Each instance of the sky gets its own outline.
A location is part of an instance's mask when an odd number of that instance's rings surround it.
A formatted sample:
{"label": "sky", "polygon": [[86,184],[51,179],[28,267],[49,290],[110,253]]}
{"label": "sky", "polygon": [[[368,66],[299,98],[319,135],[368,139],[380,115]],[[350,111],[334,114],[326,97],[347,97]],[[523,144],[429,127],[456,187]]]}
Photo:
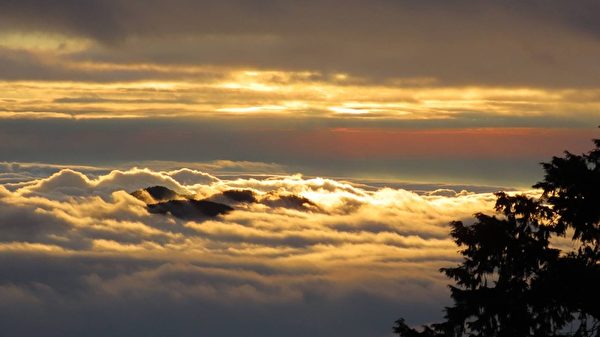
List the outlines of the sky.
{"label": "sky", "polygon": [[[440,319],[442,307],[448,304],[447,282],[436,270],[458,261],[456,248],[448,236],[448,221],[470,219],[475,212],[492,210],[494,190],[526,191],[544,176],[540,163],[567,150],[577,153],[589,150],[600,122],[600,3],[594,0],[568,1],[314,0],[161,1],[155,0],[0,0],[0,326],[7,335],[88,336],[352,336],[389,337],[393,320],[404,315],[412,325]],[[156,185],[166,186],[180,194],[232,204],[233,212],[213,218],[192,220],[148,212],[147,205],[128,193]],[[253,192],[258,198],[254,204],[234,203],[218,195],[237,188]],[[280,201],[309,199],[311,208]]]}

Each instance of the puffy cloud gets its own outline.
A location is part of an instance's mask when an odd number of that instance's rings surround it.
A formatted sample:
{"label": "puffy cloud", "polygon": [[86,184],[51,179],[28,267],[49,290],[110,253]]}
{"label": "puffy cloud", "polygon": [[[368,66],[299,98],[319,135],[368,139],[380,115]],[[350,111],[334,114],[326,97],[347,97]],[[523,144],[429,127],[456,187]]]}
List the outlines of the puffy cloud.
{"label": "puffy cloud", "polygon": [[21,182],[23,186],[36,179],[45,178],[63,169],[73,169],[92,177],[95,177],[99,174],[107,173],[107,168],[79,165],[65,165],[41,163],[6,162],[0,162],[0,184],[11,187],[11,189],[20,187],[19,186]]}
{"label": "puffy cloud", "polygon": [[209,174],[199,171],[186,168],[182,168],[174,171],[167,172],[168,175],[177,181],[181,184],[185,185],[208,184],[218,181],[219,179]]}
{"label": "puffy cloud", "polygon": [[63,169],[56,173],[45,179],[41,179],[17,191],[23,194],[57,194],[67,196],[102,195],[106,195],[118,190],[133,191],[150,186],[161,185],[182,194],[192,193],[173,178],[170,173],[154,172],[148,169],[139,169],[135,168],[127,171],[114,170],[107,174],[101,176],[96,179],[90,179],[83,173],[69,169]]}
{"label": "puffy cloud", "polygon": [[[202,334],[218,336],[241,332],[226,326],[230,320],[237,321],[247,331],[273,337],[289,330],[291,336],[385,335],[399,311],[413,308],[410,319],[420,323],[440,316],[439,308],[447,299],[446,281],[436,270],[457,261],[456,247],[448,237],[447,223],[452,220],[469,218],[473,212],[490,209],[495,197],[489,193],[439,191],[428,194],[387,187],[381,188],[322,178],[305,178],[299,175],[256,178],[218,178],[196,170],[158,171],[139,169],[109,171],[92,178],[76,169],[63,169],[44,178],[36,178],[20,188],[0,189],[0,296],[10,300],[0,305],[0,321],[5,331],[27,335],[48,329],[50,336],[83,334],[83,320],[94,330],[86,335],[95,336],[107,334],[100,321],[112,326],[119,335],[146,336],[168,328],[179,336]],[[235,210],[218,217],[193,221],[148,212],[145,203],[129,194],[133,189],[161,184],[183,193],[228,202]],[[163,328],[151,330],[154,315],[163,316]],[[18,312],[30,311],[33,323],[27,325]],[[294,324],[296,317],[304,317],[307,326]],[[372,312],[367,320],[349,319],[364,316],[366,311]],[[54,330],[55,323],[73,330]],[[239,199],[240,194],[253,196],[255,200]],[[86,321],[79,313],[82,308],[89,314]],[[227,191],[237,191],[231,199]]]}

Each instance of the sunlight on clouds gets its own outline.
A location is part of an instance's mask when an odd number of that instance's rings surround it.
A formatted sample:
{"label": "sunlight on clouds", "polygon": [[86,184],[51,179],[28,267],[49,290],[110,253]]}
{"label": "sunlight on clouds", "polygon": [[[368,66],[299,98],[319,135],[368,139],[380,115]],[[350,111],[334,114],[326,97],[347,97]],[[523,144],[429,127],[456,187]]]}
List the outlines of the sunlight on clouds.
{"label": "sunlight on clouds", "polygon": [[[165,170],[141,168],[113,170],[88,166],[72,167],[57,165],[6,163],[0,166],[0,172],[21,177],[19,184],[0,184],[0,264],[9,269],[0,285],[0,296],[13,298],[17,305],[26,305],[32,301],[50,305],[56,299],[69,299],[73,305],[99,300],[110,303],[148,299],[162,303],[188,303],[212,309],[231,306],[260,307],[270,313],[276,308],[333,305],[357,301],[379,305],[438,307],[447,297],[447,280],[436,270],[457,262],[457,248],[448,235],[450,220],[468,220],[476,211],[491,210],[495,199],[493,194],[444,189],[418,193],[398,188],[378,187],[319,177],[311,178],[300,175],[220,176],[189,168],[172,168],[173,164],[156,162],[155,166]],[[151,186],[165,186],[182,194],[230,205],[234,211],[217,217],[182,219],[168,214],[151,214],[144,203],[128,192]],[[257,167],[257,163],[213,162],[203,167],[210,170],[239,166]],[[233,190],[252,194],[253,203],[229,199],[224,193]],[[44,288],[43,292],[31,287],[32,282]],[[14,288],[1,288],[8,283]]]}
{"label": "sunlight on clouds", "polygon": [[251,82],[250,83],[246,82],[247,83],[241,82],[243,83],[225,83],[219,86],[226,89],[238,90],[239,89],[244,90],[264,92],[272,92],[276,90],[273,86],[270,86],[266,84],[261,83]]}
{"label": "sunlight on clouds", "polygon": [[16,242],[0,243],[0,252],[13,252],[30,253],[30,252],[46,254],[57,254],[66,253],[69,251],[62,247],[55,245],[42,244],[38,243]]}
{"label": "sunlight on clouds", "polygon": [[55,33],[33,32],[0,31],[0,47],[19,50],[27,50],[37,52],[46,52],[58,54],[67,54],[79,52],[85,50],[90,46],[92,42],[86,39],[71,36],[67,36]]}
{"label": "sunlight on clouds", "polygon": [[366,109],[358,109],[347,107],[330,107],[329,110],[339,114],[368,114],[370,111]]}
{"label": "sunlight on clouds", "polygon": [[[134,77],[138,74],[156,74],[157,79],[101,82],[79,81],[5,81],[0,83],[3,96],[0,100],[0,118],[142,118],[192,116],[217,118],[232,115],[267,115],[272,117],[293,115],[299,118],[366,118],[388,120],[447,120],[459,118],[465,113],[475,113],[490,117],[530,117],[543,116],[567,117],[573,114],[592,116],[600,107],[597,98],[600,93],[597,89],[548,89],[481,87],[442,87],[414,85],[376,84],[337,75],[330,76],[314,72],[273,71],[263,70],[240,70],[233,68],[137,65],[110,64],[92,65],[69,60],[69,67],[84,67],[88,72],[102,74],[126,72]],[[169,72],[180,73],[184,78],[168,79]]]}
{"label": "sunlight on clouds", "polygon": [[[13,192],[1,187],[0,207],[11,211],[2,213],[3,249],[23,249],[55,251],[61,248],[63,253],[93,255],[105,252],[121,254],[123,259],[129,259],[129,254],[148,259],[195,262],[212,261],[255,272],[255,267],[292,270],[300,277],[307,270],[350,288],[358,285],[344,271],[352,267],[363,282],[375,273],[380,280],[396,280],[399,272],[412,270],[411,264],[419,260],[439,267],[456,258],[456,248],[448,236],[447,223],[454,219],[466,218],[476,211],[490,208],[494,199],[493,195],[462,192],[451,196],[419,194],[401,189],[386,188],[367,190],[349,183],[323,178],[306,179],[301,176],[276,176],[264,179],[244,178],[224,180],[194,170],[156,171],[137,169],[111,172],[92,179],[74,169],[64,169],[46,178],[37,178]],[[166,186],[181,193],[203,197],[215,196],[226,190],[250,190],[257,196],[258,204],[233,204],[235,210],[230,214],[204,221],[188,221],[166,216],[148,214],[144,204],[126,192],[153,185]],[[301,209],[271,202],[273,196],[298,195],[314,202],[317,207]],[[410,272],[413,278],[440,279],[434,270]],[[278,271],[271,276],[263,275],[265,282],[276,282]],[[17,218],[26,219],[21,228],[12,225]],[[33,231],[35,235],[22,236]]]}
{"label": "sunlight on clouds", "polygon": [[[472,225],[474,212],[494,213],[495,190],[539,196],[540,191],[499,186],[528,186],[540,177],[539,162],[565,149],[575,153],[587,149],[600,118],[599,7],[591,0],[571,5],[566,2],[372,1],[256,1],[0,0],[0,161],[0,216],[0,336],[180,336],[389,337],[398,314],[415,324],[437,321],[450,300],[447,278],[438,270],[458,264],[462,256],[449,234],[451,221],[460,220]],[[557,247],[570,244],[564,240],[556,240]]]}
{"label": "sunlight on clouds", "polygon": [[221,108],[215,110],[219,112],[236,113],[242,114],[257,113],[262,113],[260,112],[267,113],[277,113],[285,111],[287,107],[283,106],[271,105],[273,106],[263,106],[243,107]]}

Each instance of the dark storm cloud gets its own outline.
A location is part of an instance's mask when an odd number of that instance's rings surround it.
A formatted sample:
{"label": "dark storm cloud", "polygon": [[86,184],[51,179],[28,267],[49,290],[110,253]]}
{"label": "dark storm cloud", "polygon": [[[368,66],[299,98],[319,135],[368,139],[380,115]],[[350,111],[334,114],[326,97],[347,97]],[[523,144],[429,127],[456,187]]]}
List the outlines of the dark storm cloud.
{"label": "dark storm cloud", "polygon": [[531,15],[532,19],[556,21],[563,24],[568,27],[590,35],[596,38],[600,38],[600,3],[592,0],[580,1],[575,3],[564,1],[546,1],[542,0],[524,1],[511,0],[504,3],[505,6],[511,7],[518,12],[523,12]]}
{"label": "dark storm cloud", "polygon": [[[451,2],[443,1],[389,1],[385,0],[367,1],[353,0],[341,2],[337,0],[315,1],[265,0],[246,1],[240,0],[227,1],[207,0],[201,1],[179,0],[167,2],[156,0],[145,1],[101,0],[80,1],[70,0],[61,0],[50,2],[39,0],[4,0],[0,6],[5,27],[18,29],[43,28],[89,36],[102,41],[120,40],[135,35],[176,34],[283,34],[290,33],[297,34],[318,31],[335,34],[343,30],[354,32],[385,32],[387,28],[404,27],[394,19],[421,16],[426,19],[445,17],[449,19],[470,18],[476,23],[499,12],[515,15],[514,19],[524,19],[546,21],[552,25],[564,25],[564,29],[580,30],[597,37],[600,33],[599,14],[600,6],[596,1],[586,0],[575,3],[562,1],[526,1],[481,2],[464,0]],[[412,30],[438,31],[445,25],[436,25],[434,21],[423,21]],[[483,29],[488,30],[499,22],[489,22]],[[500,27],[509,28],[511,23],[503,23]],[[462,26],[453,26],[453,30],[458,31]],[[386,32],[392,34],[402,32],[390,30]]]}
{"label": "dark storm cloud", "polygon": [[230,65],[288,69],[312,69],[327,72],[348,72],[373,79],[431,77],[448,84],[482,84],[568,86],[597,86],[600,73],[596,60],[600,57],[600,12],[597,1],[529,1],[480,2],[470,1],[334,1],[169,1],[27,1],[3,1],[0,5],[0,19],[3,29],[52,31],[94,39],[101,43],[72,57],[77,59],[119,62],[141,62]]}
{"label": "dark storm cloud", "polygon": [[121,5],[119,1],[104,1],[100,0],[84,1],[71,0],[51,2],[34,0],[30,1],[5,0],[0,3],[0,12],[2,12],[2,25],[5,29],[18,30],[27,30],[31,28],[44,31],[49,30],[93,37],[100,40],[107,41],[116,39],[125,32],[121,27],[123,18],[121,11]]}

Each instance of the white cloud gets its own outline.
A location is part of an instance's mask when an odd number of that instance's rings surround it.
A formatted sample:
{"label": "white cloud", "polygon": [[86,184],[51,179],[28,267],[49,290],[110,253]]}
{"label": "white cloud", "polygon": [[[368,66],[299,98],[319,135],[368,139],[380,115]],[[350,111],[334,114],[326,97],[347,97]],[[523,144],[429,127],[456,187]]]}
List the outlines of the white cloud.
{"label": "white cloud", "polygon": [[181,184],[186,185],[191,185],[202,184],[204,185],[219,181],[219,179],[212,175],[197,170],[193,170],[186,168],[182,168],[180,169],[167,172],[167,174]]}
{"label": "white cloud", "polygon": [[39,179],[30,183],[30,185],[18,190],[19,193],[24,194],[75,196],[99,195],[103,196],[111,193],[115,191],[122,190],[130,192],[151,186],[161,185],[171,189],[182,194],[190,194],[191,192],[173,178],[166,172],[155,172],[148,169],[142,169],[134,168],[126,171],[114,170],[107,174],[99,176],[97,179],[90,179],[84,174],[69,168],[65,168],[45,179]]}

